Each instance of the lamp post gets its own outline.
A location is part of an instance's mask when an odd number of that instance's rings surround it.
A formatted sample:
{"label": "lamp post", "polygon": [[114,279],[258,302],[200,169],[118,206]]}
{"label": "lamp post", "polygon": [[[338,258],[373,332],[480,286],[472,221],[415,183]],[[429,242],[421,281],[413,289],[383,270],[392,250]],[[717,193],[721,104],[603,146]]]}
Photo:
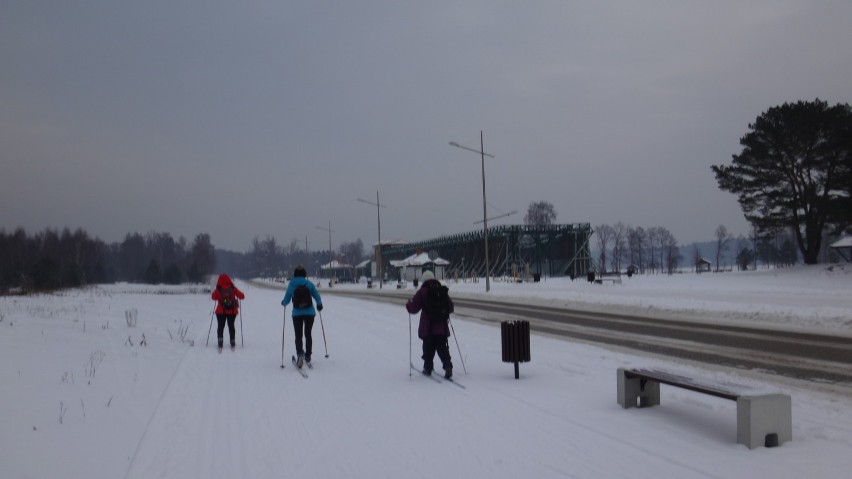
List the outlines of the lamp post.
{"label": "lamp post", "polygon": [[331,278],[330,273],[332,266],[333,254],[332,250],[331,235],[332,232],[330,220],[329,219],[329,224],[327,228],[326,227],[316,226],[317,229],[324,230],[328,232],[329,238],[329,284],[331,287]]}
{"label": "lamp post", "polygon": [[461,145],[454,141],[449,142],[450,146],[481,154],[482,182],[483,204],[483,218],[485,259],[486,275],[486,292],[490,292],[490,268],[488,246],[488,234],[486,202],[485,174],[484,161],[486,156],[494,158],[494,156],[484,152],[484,142],[483,131],[480,136],[481,142],[480,149],[478,150]]}
{"label": "lamp post", "polygon": [[382,272],[381,243],[380,208],[385,207],[385,205],[380,204],[379,197],[379,192],[377,189],[376,199],[375,203],[359,198],[357,198],[358,201],[367,204],[376,206],[377,210],[378,234],[378,247],[376,253],[377,272],[379,280],[379,286],[381,290],[382,288],[383,279]]}
{"label": "lamp post", "polygon": [[[518,212],[514,210],[513,211],[488,218],[487,219],[487,221],[491,221],[502,218],[510,216]],[[480,220],[473,223],[474,224],[484,223],[486,220],[485,218],[484,220]],[[507,243],[507,260],[508,258],[508,241]],[[499,253],[497,254],[498,258],[499,258]]]}

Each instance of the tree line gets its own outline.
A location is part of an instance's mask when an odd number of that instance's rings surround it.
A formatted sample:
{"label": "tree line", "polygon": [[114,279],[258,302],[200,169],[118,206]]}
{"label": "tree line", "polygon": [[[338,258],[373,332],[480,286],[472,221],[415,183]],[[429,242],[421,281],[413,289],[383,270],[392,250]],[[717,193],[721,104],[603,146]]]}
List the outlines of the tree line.
{"label": "tree line", "polygon": [[[775,267],[783,267],[795,265],[799,262],[799,253],[792,234],[788,231],[777,231],[773,234],[760,233],[755,229],[748,238],[741,236],[733,237],[724,225],[718,226],[715,232],[715,242],[710,258],[705,258],[696,244],[693,250],[691,259],[687,264],[674,235],[664,227],[635,228],[619,222],[613,225],[601,224],[594,228],[597,254],[597,272],[623,272],[630,268],[637,274],[672,274],[682,266],[689,266],[699,272],[702,261],[709,261],[716,271],[722,271],[734,264],[739,270],[757,269],[758,264]],[[732,258],[733,264],[723,264],[723,260],[728,257]]]}
{"label": "tree line", "polygon": [[327,249],[321,249],[310,251],[306,243],[294,238],[287,244],[279,245],[277,239],[271,236],[266,236],[263,240],[256,236],[252,241],[252,246],[249,251],[242,253],[220,250],[216,251],[217,264],[220,270],[225,271],[235,277],[250,278],[260,277],[269,278],[289,277],[296,266],[301,265],[307,269],[309,275],[316,276],[322,276],[321,265],[328,264],[332,259],[344,264],[354,266],[369,258],[366,254],[361,238],[351,242],[344,242],[331,255]]}
{"label": "tree line", "polygon": [[[757,269],[759,263],[769,267],[785,267],[797,264],[799,260],[799,253],[794,240],[789,231],[776,231],[772,234],[760,233],[757,229],[753,229],[749,238],[742,236],[736,238],[734,261],[739,270]],[[734,239],[724,225],[719,225],[715,232],[715,270],[720,271],[724,269],[720,259],[727,254]],[[693,251],[693,263],[697,272],[702,258],[697,248]]]}
{"label": "tree line", "polygon": [[[660,226],[647,228],[627,226],[620,221],[613,225],[603,224],[596,226],[594,230],[598,256],[594,261],[596,263],[595,270],[599,273],[620,272],[630,268],[641,274],[652,273],[665,273],[672,274],[679,266],[683,258],[676,239],[670,231]],[[529,204],[524,220],[525,225],[550,225],[556,220],[557,214],[553,205],[546,201],[537,201]]]}
{"label": "tree line", "polygon": [[94,238],[81,229],[73,231],[67,228],[61,231],[49,229],[30,235],[21,227],[10,233],[0,229],[0,289],[21,288],[26,291],[39,291],[121,281],[156,284],[177,284],[185,282],[202,282],[215,268],[215,249],[208,234],[198,234],[190,244],[182,237],[175,241],[169,233],[152,232],[144,236],[138,233],[128,233],[122,242],[108,244],[98,238]]}
{"label": "tree line", "polygon": [[601,224],[594,229],[598,254],[597,262],[597,271],[602,273],[609,272],[621,272],[632,266],[636,273],[646,274],[663,273],[671,274],[675,272],[683,259],[676,239],[670,231],[660,226],[646,228],[629,226],[619,222],[613,225]]}

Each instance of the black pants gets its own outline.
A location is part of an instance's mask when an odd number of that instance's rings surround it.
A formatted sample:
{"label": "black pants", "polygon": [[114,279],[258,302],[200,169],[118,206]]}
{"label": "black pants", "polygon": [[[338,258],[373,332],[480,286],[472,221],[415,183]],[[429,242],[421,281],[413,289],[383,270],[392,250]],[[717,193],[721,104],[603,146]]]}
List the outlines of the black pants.
{"label": "black pants", "polygon": [[436,351],[445,371],[452,370],[453,367],[449,350],[448,339],[446,336],[431,336],[423,339],[423,350],[424,370],[431,371],[435,368],[433,362]]}
{"label": "black pants", "polygon": [[[293,316],[293,322],[295,333],[295,346],[298,355],[306,355],[309,359],[312,352],[312,329],[314,322],[315,316]],[[304,334],[304,348],[303,345],[303,332]]]}
{"label": "black pants", "polygon": [[228,325],[230,337],[230,342],[231,346],[236,346],[235,335],[235,321],[236,315],[232,314],[217,314],[217,328],[218,346],[223,348],[223,336],[226,320]]}

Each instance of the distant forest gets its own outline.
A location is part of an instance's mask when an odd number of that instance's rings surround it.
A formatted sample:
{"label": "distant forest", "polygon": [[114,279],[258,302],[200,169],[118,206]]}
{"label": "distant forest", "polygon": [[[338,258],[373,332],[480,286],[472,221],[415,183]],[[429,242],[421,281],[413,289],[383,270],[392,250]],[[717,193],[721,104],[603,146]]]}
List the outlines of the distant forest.
{"label": "distant forest", "polygon": [[90,237],[85,231],[78,229],[73,232],[67,228],[61,231],[48,229],[30,236],[21,227],[10,234],[0,229],[0,292],[18,287],[23,291],[41,291],[101,283],[123,282],[179,284],[185,282],[202,282],[215,269],[215,251],[208,234],[198,234],[190,244],[182,237],[175,241],[170,234],[153,232],[143,236],[138,233],[127,234],[121,243],[108,244],[99,239]]}
{"label": "distant forest", "polygon": [[364,245],[361,239],[351,242],[343,242],[332,256],[328,250],[319,250],[309,251],[303,248],[304,244],[295,238],[285,245],[279,245],[274,237],[268,236],[264,240],[254,237],[250,251],[242,253],[216,249],[216,271],[240,278],[254,278],[258,277],[271,278],[290,277],[297,264],[305,267],[310,276],[321,276],[321,265],[329,263],[333,259],[345,264],[356,265],[369,258],[365,253]]}
{"label": "distant forest", "polygon": [[[46,291],[92,284],[122,282],[161,284],[201,283],[206,281],[208,276],[223,273],[239,278],[268,277],[288,277],[296,265],[304,265],[311,275],[319,275],[321,264],[328,263],[331,257],[328,250],[308,252],[300,248],[300,243],[295,240],[285,246],[279,246],[271,236],[263,240],[255,238],[251,250],[245,253],[217,250],[208,234],[198,234],[191,243],[182,237],[176,240],[168,233],[153,232],[146,234],[128,233],[122,242],[108,244],[80,229],[47,230],[31,235],[21,228],[9,233],[0,228],[0,293],[18,288],[21,292]],[[342,244],[333,257],[345,263],[356,264],[364,259],[364,248],[360,239],[354,242]]]}
{"label": "distant forest", "polygon": [[[236,278],[289,277],[296,265],[304,265],[310,275],[321,276],[321,266],[333,258],[343,263],[355,265],[369,258],[360,239],[344,243],[332,254],[327,250],[307,251],[297,239],[280,246],[272,236],[262,240],[255,238],[250,251],[240,253],[215,248],[208,234],[198,234],[191,243],[182,237],[176,240],[169,233],[127,234],[123,241],[109,244],[90,236],[81,229],[46,230],[32,235],[20,228],[9,234],[0,228],[0,293],[18,289],[22,291],[45,291],[91,284],[122,282],[158,284],[202,283],[211,275],[226,273]],[[685,264],[692,270],[704,258],[709,259],[714,270],[755,269],[758,264],[780,266],[796,264],[799,260],[793,237],[786,231],[770,236],[732,237],[722,225],[716,229],[716,241],[680,246],[666,228],[635,228],[618,223],[614,225],[598,225],[595,229],[596,244],[592,252],[599,271],[622,271],[629,265],[635,266],[638,273],[672,272]],[[824,250],[822,261],[838,261],[835,254]]]}

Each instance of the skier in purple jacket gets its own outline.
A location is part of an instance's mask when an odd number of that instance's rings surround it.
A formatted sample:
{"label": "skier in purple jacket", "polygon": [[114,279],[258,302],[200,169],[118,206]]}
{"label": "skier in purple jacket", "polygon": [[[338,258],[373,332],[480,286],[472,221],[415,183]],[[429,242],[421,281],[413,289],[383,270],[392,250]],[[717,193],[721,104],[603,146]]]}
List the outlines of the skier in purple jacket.
{"label": "skier in purple jacket", "polygon": [[[448,338],[451,336],[448,321],[431,318],[424,307],[425,305],[430,285],[436,283],[440,284],[432,272],[427,270],[422,274],[420,279],[422,284],[415,294],[406,304],[407,311],[411,314],[421,313],[418,330],[418,336],[423,342],[422,348],[424,364],[422,372],[426,375],[431,375],[434,366],[433,362],[436,351],[441,361],[445,373],[444,378],[451,379],[453,367],[449,350]],[[449,312],[453,312],[454,308],[452,300],[447,296]]]}

